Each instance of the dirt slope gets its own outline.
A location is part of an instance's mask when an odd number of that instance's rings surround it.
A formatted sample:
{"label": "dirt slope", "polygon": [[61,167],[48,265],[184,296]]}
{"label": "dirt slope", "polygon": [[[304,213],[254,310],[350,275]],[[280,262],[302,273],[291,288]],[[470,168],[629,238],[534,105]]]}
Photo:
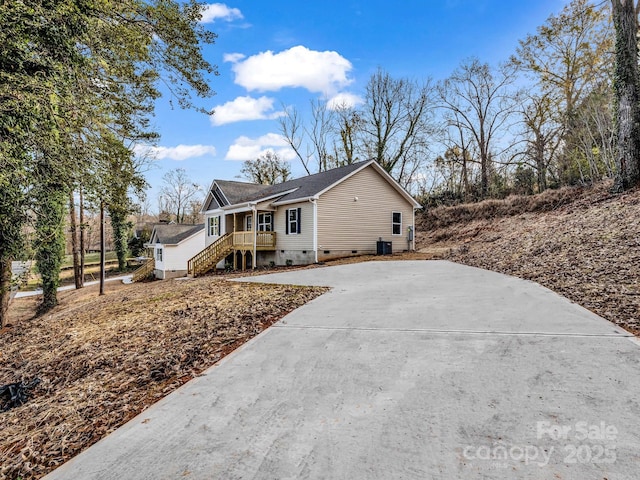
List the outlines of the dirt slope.
{"label": "dirt slope", "polygon": [[444,258],[454,261],[532,280],[563,295],[599,315],[635,333],[640,334],[640,189],[616,197],[609,193],[610,184],[603,183],[591,188],[565,189],[533,197],[514,197],[501,201],[489,201],[474,205],[435,209],[422,215],[417,226],[419,249],[425,251],[437,249],[446,251]]}

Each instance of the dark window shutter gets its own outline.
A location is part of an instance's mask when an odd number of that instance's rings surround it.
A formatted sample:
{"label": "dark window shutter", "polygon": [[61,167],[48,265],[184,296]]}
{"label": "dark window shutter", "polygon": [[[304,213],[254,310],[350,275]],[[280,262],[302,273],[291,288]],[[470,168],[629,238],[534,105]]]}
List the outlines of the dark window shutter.
{"label": "dark window shutter", "polygon": [[289,214],[290,212],[287,208],[286,213],[285,219],[286,229],[286,233],[288,236],[289,232]]}
{"label": "dark window shutter", "polygon": [[297,232],[298,234],[301,233],[301,208],[297,208]]}
{"label": "dark window shutter", "polygon": [[221,226],[221,216],[218,216],[217,223],[217,227],[218,231],[217,233],[218,235],[222,235]]}

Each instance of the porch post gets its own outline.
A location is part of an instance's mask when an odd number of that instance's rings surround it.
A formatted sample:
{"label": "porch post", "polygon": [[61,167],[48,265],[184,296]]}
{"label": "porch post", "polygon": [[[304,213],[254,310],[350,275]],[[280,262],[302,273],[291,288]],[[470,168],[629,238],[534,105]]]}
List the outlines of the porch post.
{"label": "porch post", "polygon": [[232,229],[231,236],[232,234],[233,255],[233,266],[234,270],[237,270],[237,254],[234,243],[236,227],[236,214],[234,211],[233,216],[233,220]]}
{"label": "porch post", "polygon": [[253,221],[252,220],[253,236],[253,244],[252,263],[252,267],[254,270],[257,266],[256,254],[257,248],[256,249],[257,237],[257,225],[258,227],[257,209],[255,203],[252,207]]}

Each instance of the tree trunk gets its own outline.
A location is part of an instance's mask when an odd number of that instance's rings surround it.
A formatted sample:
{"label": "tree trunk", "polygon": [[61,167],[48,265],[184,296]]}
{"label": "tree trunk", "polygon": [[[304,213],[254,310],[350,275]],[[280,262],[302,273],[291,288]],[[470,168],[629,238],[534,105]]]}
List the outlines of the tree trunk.
{"label": "tree trunk", "polygon": [[486,199],[489,195],[489,176],[488,172],[490,159],[485,153],[481,153],[481,195],[482,199]]}
{"label": "tree trunk", "polygon": [[537,133],[538,138],[536,139],[535,148],[537,177],[538,189],[538,193],[542,193],[547,189],[546,170],[546,164],[544,156],[545,152],[545,148],[544,141],[541,137],[541,133]]}
{"label": "tree trunk", "polygon": [[81,287],[85,286],[84,285],[85,273],[85,233],[84,210],[84,203],[83,196],[82,187],[80,187],[79,196],[79,210],[80,232],[80,275]]}
{"label": "tree trunk", "polygon": [[0,262],[0,330],[7,323],[8,309],[11,292],[11,281],[12,271],[11,266],[12,264],[11,259],[2,259]]}
{"label": "tree trunk", "polygon": [[118,270],[122,272],[126,270],[126,261],[128,253],[127,236],[128,231],[126,215],[121,209],[115,208],[117,209],[109,209],[108,211],[110,218],[112,229],[112,236],[114,244],[114,248],[116,252],[118,261]]}
{"label": "tree trunk", "polygon": [[67,192],[64,185],[54,182],[45,181],[39,186],[35,200],[39,203],[39,209],[35,224],[35,254],[36,264],[41,277],[43,293],[41,303],[38,308],[38,314],[46,313],[58,304],[57,292],[60,282],[60,272],[64,254],[64,230],[66,214]]}
{"label": "tree trunk", "polygon": [[638,48],[636,35],[638,30],[637,17],[634,2],[630,0],[612,0],[614,25],[616,33],[616,59],[614,83],[617,111],[617,155],[616,159],[617,171],[614,190],[620,192],[640,183],[640,106],[640,83],[638,77]]}
{"label": "tree trunk", "polygon": [[80,261],[77,226],[74,192],[70,190],[69,197],[70,231],[71,235],[74,281],[76,289],[82,288]]}
{"label": "tree trunk", "polygon": [[105,269],[105,249],[106,245],[105,236],[105,213],[104,202],[101,201],[100,206],[100,242],[101,246],[100,263],[100,290],[99,295],[104,295]]}
{"label": "tree trunk", "polygon": [[463,198],[465,202],[469,201],[469,193],[470,188],[469,187],[468,172],[467,151],[463,147],[462,152],[462,168],[463,186],[464,190],[463,194]]}

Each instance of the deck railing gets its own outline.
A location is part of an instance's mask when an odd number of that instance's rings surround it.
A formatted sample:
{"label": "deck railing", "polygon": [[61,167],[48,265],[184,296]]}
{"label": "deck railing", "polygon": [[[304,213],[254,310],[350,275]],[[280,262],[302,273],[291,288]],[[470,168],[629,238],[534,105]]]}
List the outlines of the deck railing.
{"label": "deck railing", "polygon": [[[255,232],[256,250],[271,250],[275,249],[276,243],[276,233],[268,231],[260,231]],[[249,250],[253,248],[254,236],[254,231],[246,231],[244,232],[233,232],[233,244],[235,249],[244,249]]]}

